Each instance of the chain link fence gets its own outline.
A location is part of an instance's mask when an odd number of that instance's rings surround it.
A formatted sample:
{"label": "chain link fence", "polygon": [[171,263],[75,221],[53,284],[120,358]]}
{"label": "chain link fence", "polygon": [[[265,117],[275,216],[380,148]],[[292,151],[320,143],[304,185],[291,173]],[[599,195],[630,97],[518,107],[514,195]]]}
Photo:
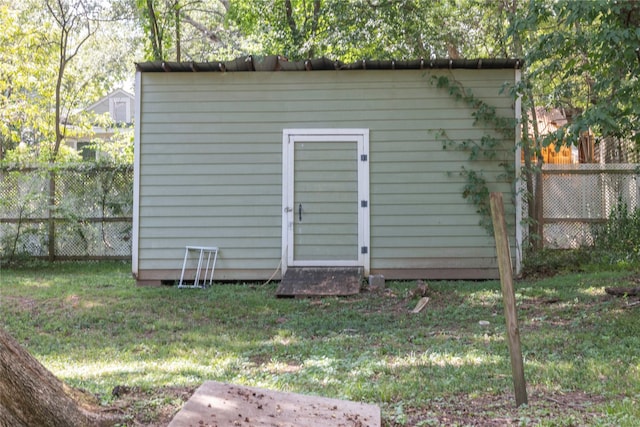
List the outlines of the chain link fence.
{"label": "chain link fence", "polygon": [[[52,259],[131,259],[131,234],[133,199],[133,169],[132,165],[114,166],[103,166],[92,164],[83,164],[52,169],[46,167],[14,169],[6,167],[0,168],[0,260],[10,260],[21,257],[46,257]],[[593,243],[594,226],[605,222],[614,208],[623,202],[630,211],[640,208],[640,164],[578,164],[573,165],[545,165],[543,171],[543,197],[544,247],[549,248],[575,248]],[[526,218],[527,208],[525,201],[522,212]]]}
{"label": "chain link fence", "polygon": [[131,255],[131,231],[133,195],[133,169],[131,165],[115,166],[87,164],[50,168],[46,167],[13,169],[6,167],[0,169],[0,259],[9,260],[21,257],[46,257],[50,259],[129,259]]}
{"label": "chain link fence", "polygon": [[[545,248],[556,249],[568,249],[593,244],[595,227],[607,221],[612,210],[623,202],[630,211],[640,208],[640,164],[574,164],[572,165],[545,165],[542,172],[543,178],[543,240]],[[527,206],[525,201],[522,215],[527,216]]]}

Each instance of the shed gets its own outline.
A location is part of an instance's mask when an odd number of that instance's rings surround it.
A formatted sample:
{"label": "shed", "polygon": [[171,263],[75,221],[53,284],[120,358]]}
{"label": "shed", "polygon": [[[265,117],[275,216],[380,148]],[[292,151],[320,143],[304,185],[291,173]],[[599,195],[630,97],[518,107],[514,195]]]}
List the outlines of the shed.
{"label": "shed", "polygon": [[[132,269],[138,284],[155,284],[179,279],[185,245],[218,246],[220,250],[215,272],[216,280],[249,281],[280,279],[287,270],[299,266],[361,268],[365,276],[378,273],[389,279],[479,279],[498,278],[494,239],[480,224],[476,207],[463,198],[464,179],[460,174],[461,168],[475,168],[466,152],[444,148],[437,135],[443,129],[450,138],[480,139],[486,131],[475,124],[472,110],[445,91],[429,83],[431,76],[446,75],[492,106],[502,117],[519,118],[519,104],[502,89],[520,79],[518,59],[460,60],[368,61],[344,64],[323,58],[290,63],[279,57],[248,57],[226,62],[188,63],[156,62],[138,63],[136,76],[134,210],[132,241]],[[481,163],[490,190],[505,193],[505,200],[514,200],[513,184],[501,179],[503,162],[518,168],[520,157],[515,140],[503,140],[494,160]],[[507,207],[512,257],[519,266],[519,209],[514,206]]]}

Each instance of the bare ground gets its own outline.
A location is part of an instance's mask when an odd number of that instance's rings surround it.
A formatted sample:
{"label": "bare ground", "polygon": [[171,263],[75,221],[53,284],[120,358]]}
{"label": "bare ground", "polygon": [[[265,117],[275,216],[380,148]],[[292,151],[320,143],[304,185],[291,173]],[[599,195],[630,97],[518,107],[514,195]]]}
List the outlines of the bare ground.
{"label": "bare ground", "polygon": [[[602,414],[593,410],[594,405],[603,404],[605,398],[580,392],[563,393],[535,390],[529,393],[529,403],[526,407],[516,408],[513,396],[508,394],[479,396],[480,397],[459,396],[426,402],[423,406],[414,408],[403,408],[406,418],[402,420],[383,419],[383,425],[391,427],[399,426],[434,425],[495,427],[502,426],[534,425],[550,421],[559,415],[572,420],[572,425],[589,425]],[[127,416],[129,426],[159,427],[167,425],[196,389],[188,387],[170,387],[147,391],[122,387],[122,391],[113,404],[113,409]]]}

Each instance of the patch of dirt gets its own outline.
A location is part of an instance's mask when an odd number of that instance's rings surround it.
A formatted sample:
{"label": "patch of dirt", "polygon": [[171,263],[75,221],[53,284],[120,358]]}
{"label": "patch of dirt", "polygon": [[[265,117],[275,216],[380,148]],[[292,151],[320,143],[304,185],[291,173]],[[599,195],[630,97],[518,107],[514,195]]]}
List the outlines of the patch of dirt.
{"label": "patch of dirt", "polygon": [[[601,414],[593,409],[595,405],[606,403],[606,399],[601,396],[579,392],[564,393],[538,390],[529,393],[529,404],[517,409],[512,394],[489,395],[473,397],[462,395],[439,400],[435,399],[420,407],[404,407],[405,419],[401,421],[383,416],[383,425],[392,427],[422,425],[449,425],[487,427],[530,425],[537,425],[553,419],[559,416],[570,417],[575,425],[588,425]],[[119,386],[119,392],[112,405],[113,409],[127,416],[127,427],[166,427],[173,418],[195,391],[195,387],[166,387],[148,391]]]}
{"label": "patch of dirt", "polygon": [[11,303],[10,305],[17,307],[21,311],[37,312],[38,306],[38,302],[34,299],[25,297],[9,296],[4,296],[3,298],[5,302]]}
{"label": "patch of dirt", "polygon": [[404,290],[397,290],[390,288],[386,288],[376,291],[363,291],[357,299],[345,299],[340,301],[340,303],[360,302],[368,300],[374,301],[368,309],[363,309],[362,312],[366,314],[381,313],[391,313],[397,315],[405,315],[410,314],[420,299],[427,296],[429,299],[426,309],[433,310],[438,310],[456,304],[461,304],[464,300],[464,298],[455,293],[449,291],[445,293],[441,291],[430,288],[428,284],[418,279],[415,287]]}
{"label": "patch of dirt", "polygon": [[138,387],[116,386],[112,392],[114,399],[109,409],[125,415],[127,419],[127,426],[135,427],[166,427],[195,391],[196,387],[165,387],[152,390],[142,390]]}
{"label": "patch of dirt", "polygon": [[509,394],[478,396],[480,397],[457,396],[444,400],[429,402],[423,407],[406,410],[407,422],[402,424],[391,421],[390,426],[411,425],[449,425],[491,427],[529,425],[537,425],[553,419],[559,415],[573,419],[573,425],[588,425],[601,414],[593,412],[592,407],[606,402],[605,397],[578,392],[565,393],[536,391],[528,395],[528,404],[516,409],[514,396]]}

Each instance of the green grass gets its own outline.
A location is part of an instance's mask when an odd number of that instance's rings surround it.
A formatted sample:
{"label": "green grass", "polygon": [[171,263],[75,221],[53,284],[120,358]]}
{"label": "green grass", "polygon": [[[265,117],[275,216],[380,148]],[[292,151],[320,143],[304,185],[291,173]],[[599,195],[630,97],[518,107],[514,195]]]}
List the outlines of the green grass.
{"label": "green grass", "polygon": [[[384,293],[365,293],[349,298],[300,299],[275,299],[275,284],[222,284],[206,290],[136,287],[125,262],[43,264],[0,271],[0,312],[2,326],[63,381],[100,395],[106,405],[115,403],[110,391],[118,384],[142,389],[147,400],[135,403],[149,408],[172,403],[161,391],[174,386],[194,387],[211,380],[367,402],[381,405],[384,425],[463,425],[480,421],[518,425],[639,425],[640,415],[640,306],[629,305],[630,299],[606,297],[604,286],[630,286],[632,273],[623,271],[574,273],[515,284],[530,405],[515,410],[499,282],[429,282],[429,304],[420,314],[410,314],[418,298],[409,298],[414,282],[393,282]],[[481,319],[491,323],[481,327]]]}

